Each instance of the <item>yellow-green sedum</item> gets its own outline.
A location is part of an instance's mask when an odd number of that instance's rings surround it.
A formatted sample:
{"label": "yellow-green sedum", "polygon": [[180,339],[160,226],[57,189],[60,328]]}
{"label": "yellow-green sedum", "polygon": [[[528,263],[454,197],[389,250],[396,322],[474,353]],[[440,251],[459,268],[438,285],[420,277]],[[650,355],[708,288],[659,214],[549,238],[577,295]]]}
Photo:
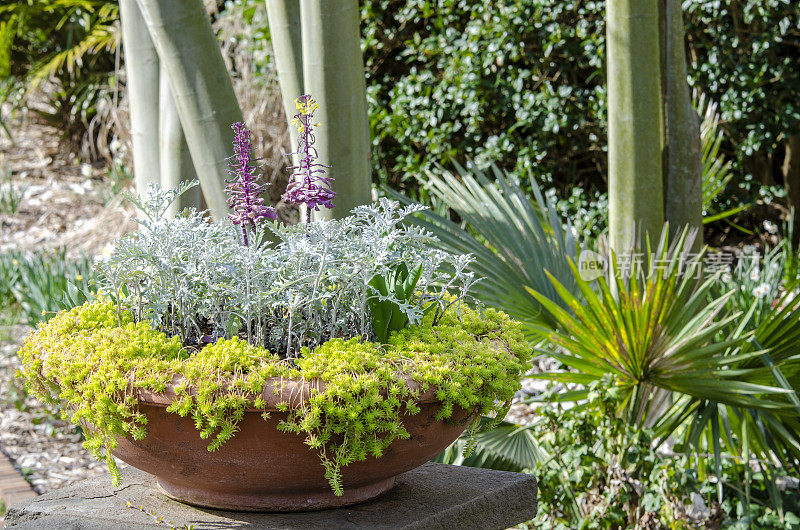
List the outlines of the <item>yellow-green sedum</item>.
{"label": "yellow-green sedum", "polygon": [[[102,298],[59,314],[32,334],[21,349],[22,375],[33,392],[45,401],[64,401],[63,416],[88,427],[86,445],[97,457],[105,457],[116,483],[120,478],[111,455],[119,436],[146,437],[146,418],[138,412],[137,390],[163,391],[176,375],[181,378],[175,389],[178,396],[168,410],[182,416],[191,416],[202,437],[210,439],[209,450],[214,450],[234,435],[246,408],[266,408],[260,395],[268,378],[279,376],[284,380],[325,382],[301,407],[278,406],[290,414],[278,428],[304,436],[307,444],[318,452],[334,492],[341,494],[340,468],[371,455],[377,457],[396,439],[408,437],[401,417],[419,412],[416,400],[420,393],[432,388],[442,403],[437,418],[448,421],[458,408],[477,414],[502,416],[516,391],[532,352],[517,324],[505,314],[490,309],[480,313],[461,304],[451,306],[434,327],[432,316],[391,335],[387,345],[335,338],[301,354],[297,359],[287,360],[237,338],[222,339],[195,352],[184,349],[177,337],[169,338],[145,322],[134,323],[127,312],[120,312],[112,301]],[[418,384],[409,387],[405,375]]]}

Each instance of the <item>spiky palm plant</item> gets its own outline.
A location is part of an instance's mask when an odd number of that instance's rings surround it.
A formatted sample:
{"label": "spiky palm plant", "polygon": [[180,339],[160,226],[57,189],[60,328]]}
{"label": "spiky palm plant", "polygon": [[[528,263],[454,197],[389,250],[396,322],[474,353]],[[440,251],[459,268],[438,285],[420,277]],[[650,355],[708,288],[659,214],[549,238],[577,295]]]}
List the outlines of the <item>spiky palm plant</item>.
{"label": "spiky palm plant", "polygon": [[[712,472],[718,476],[722,458],[732,458],[744,462],[757,461],[762,468],[771,502],[780,512],[782,503],[775,479],[782,473],[800,469],[800,400],[796,392],[800,384],[800,303],[795,297],[797,293],[797,280],[781,285],[790,246],[787,240],[780,245],[766,252],[762,260],[752,262],[750,267],[736,267],[729,278],[717,282],[709,293],[711,299],[715,299],[724,291],[734,287],[735,293],[727,299],[726,310],[739,312],[742,316],[733,323],[727,333],[750,336],[742,347],[742,353],[752,353],[731,366],[731,370],[759,369],[761,373],[752,379],[754,383],[779,387],[786,391],[785,402],[789,407],[788,413],[727,405],[716,401],[687,396],[676,399],[671,409],[658,420],[657,431],[663,437],[671,435],[677,440],[679,448],[694,456],[693,462],[701,473]],[[749,504],[749,486],[740,493]],[[751,466],[744,466],[745,473],[750,476]],[[702,456],[712,454],[716,457],[710,461]],[[750,484],[748,475],[744,484]]]}
{"label": "spiky palm plant", "polygon": [[[685,232],[668,247],[666,229],[654,250],[647,246],[641,268],[625,265],[629,258],[612,256],[608,273],[593,286],[582,278],[576,266],[571,264],[581,296],[574,295],[553,278],[553,283],[569,311],[557,306],[543,294],[532,291],[537,300],[558,318],[559,329],[539,328],[539,335],[556,349],[539,349],[575,371],[543,374],[558,381],[585,383],[611,373],[626,393],[624,418],[633,423],[653,423],[662,412],[667,395],[684,395],[734,406],[785,413],[788,407],[785,397],[792,392],[772,384],[769,368],[748,361],[764,352],[744,348],[750,333],[735,333],[725,336],[722,332],[742,316],[737,313],[722,315],[730,292],[710,301],[709,293],[717,280],[715,276],[700,280],[703,253],[690,254],[692,235]],[[624,277],[626,269],[632,271],[629,278]]]}
{"label": "spiky palm plant", "polygon": [[[657,445],[671,437],[675,449],[690,457],[688,463],[699,470],[702,477],[710,471],[720,478],[722,459],[732,458],[745,463],[759,462],[772,503],[780,510],[780,497],[775,478],[800,464],[800,401],[795,390],[800,388],[800,300],[795,300],[795,285],[788,285],[783,295],[768,304],[732,292],[717,275],[699,280],[693,272],[701,272],[702,254],[690,254],[691,238],[685,233],[669,248],[665,232],[655,249],[646,248],[641,269],[631,270],[631,257],[612,257],[613,267],[593,285],[583,279],[576,265],[571,265],[580,294],[575,295],[553,278],[553,284],[568,309],[564,309],[542,294],[531,290],[531,294],[560,322],[557,329],[539,325],[535,329],[546,346],[538,350],[561,361],[568,370],[536,376],[585,387],[611,373],[623,395],[618,417],[634,426],[652,426]],[[478,449],[468,464],[507,468],[538,458],[539,447],[520,435],[520,427],[477,441]],[[744,465],[742,499],[749,504],[750,465]],[[588,390],[576,390],[560,397],[567,400],[584,400]],[[770,269],[778,254],[772,252],[763,268]],[[627,278],[616,277],[629,271],[636,273]],[[769,273],[781,278],[780,270]],[[723,484],[718,482],[721,499]]]}

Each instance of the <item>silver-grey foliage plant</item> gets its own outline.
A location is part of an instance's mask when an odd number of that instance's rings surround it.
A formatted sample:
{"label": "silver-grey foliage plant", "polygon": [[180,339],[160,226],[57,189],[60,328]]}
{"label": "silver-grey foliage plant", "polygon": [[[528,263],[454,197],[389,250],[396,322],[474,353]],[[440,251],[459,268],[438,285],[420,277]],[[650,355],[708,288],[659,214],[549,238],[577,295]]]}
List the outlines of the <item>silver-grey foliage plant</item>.
{"label": "silver-grey foliage plant", "polygon": [[[153,184],[141,198],[131,198],[141,211],[140,230],[121,239],[111,255],[98,262],[102,288],[130,310],[136,320],[150,321],[154,328],[179,337],[185,345],[201,344],[236,335],[288,358],[296,355],[302,346],[311,348],[331,338],[374,337],[369,315],[368,299],[391,300],[408,316],[410,324],[420,323],[424,309],[435,303],[439,315],[446,306],[464,298],[475,277],[466,270],[472,259],[471,255],[455,255],[436,249],[434,236],[422,228],[401,223],[404,218],[424,208],[418,205],[401,208],[398,203],[384,198],[373,205],[356,207],[345,219],[318,221],[305,225],[285,226],[273,221],[261,223],[255,234],[255,243],[245,247],[239,243],[237,229],[228,219],[210,223],[203,213],[190,208],[173,218],[165,216],[169,205],[197,182],[166,191]],[[422,275],[410,300],[382,296],[368,285],[369,280],[404,262],[410,269],[422,265]],[[277,235],[278,243],[267,242],[265,229]]]}

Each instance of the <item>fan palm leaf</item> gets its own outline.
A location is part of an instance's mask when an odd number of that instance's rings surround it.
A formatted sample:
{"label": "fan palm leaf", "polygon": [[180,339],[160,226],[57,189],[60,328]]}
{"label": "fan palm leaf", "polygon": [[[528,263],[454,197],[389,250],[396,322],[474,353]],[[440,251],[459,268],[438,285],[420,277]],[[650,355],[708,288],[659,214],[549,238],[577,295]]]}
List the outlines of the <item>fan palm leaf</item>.
{"label": "fan palm leaf", "polygon": [[[696,455],[695,462],[702,474],[706,471],[704,454],[714,454],[714,472],[719,476],[720,461],[724,453],[741,461],[757,460],[765,471],[770,499],[778,509],[781,500],[774,478],[778,471],[800,468],[800,398],[796,392],[800,385],[800,301],[796,300],[794,287],[790,285],[771,307],[763,308],[760,302],[754,303],[734,331],[738,334],[750,333],[750,338],[742,346],[743,355],[729,366],[735,371],[758,368],[758,372],[750,372],[749,381],[761,385],[774,385],[785,390],[785,406],[788,412],[741,407],[688,395],[681,396],[661,419],[656,427],[656,432],[663,438],[671,436],[677,439],[679,447],[687,453]],[[747,455],[741,443],[744,439],[748,440]]]}
{"label": "fan palm leaf", "polygon": [[[546,460],[550,457],[541,449],[530,427],[503,421],[498,426],[491,430],[477,434],[471,442],[464,436],[459,439],[436,457],[433,461],[454,465],[520,472],[526,469],[533,469],[538,462]],[[469,443],[474,443],[475,450],[469,456],[465,456],[465,449]],[[486,418],[481,418],[483,426],[492,421]]]}
{"label": "fan palm leaf", "polygon": [[[567,260],[576,257],[577,245],[570,231],[562,227],[562,223],[554,206],[547,203],[537,185],[531,182],[534,198],[533,203],[524,191],[497,167],[492,166],[490,175],[477,168],[466,169],[456,164],[454,172],[442,170],[440,175],[429,172],[426,179],[429,193],[449,205],[462,221],[460,225],[446,217],[430,211],[423,212],[413,222],[425,228],[437,236],[443,249],[455,253],[471,253],[476,258],[470,269],[483,279],[472,290],[472,294],[483,303],[502,310],[529,327],[533,325],[556,326],[556,321],[523,286],[533,286],[560,307],[562,303],[544,271],[548,270],[568,291],[576,288]],[[407,204],[412,203],[410,199],[392,190],[386,190],[390,196]]]}

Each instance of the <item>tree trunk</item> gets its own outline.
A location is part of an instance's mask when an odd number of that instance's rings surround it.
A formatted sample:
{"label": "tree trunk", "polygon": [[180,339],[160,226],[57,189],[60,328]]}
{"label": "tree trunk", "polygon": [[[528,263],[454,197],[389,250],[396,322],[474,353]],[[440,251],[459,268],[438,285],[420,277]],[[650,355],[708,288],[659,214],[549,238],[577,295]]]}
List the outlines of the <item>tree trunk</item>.
{"label": "tree trunk", "polygon": [[[304,93],[302,53],[302,40],[300,12],[300,0],[265,0],[267,8],[270,36],[274,53],[276,67],[287,123],[291,121],[294,114],[296,114],[295,99]],[[297,142],[297,129],[290,124],[289,128],[293,147]]]}
{"label": "tree trunk", "polygon": [[[295,104],[296,98],[305,93],[303,78],[302,38],[301,16],[300,0],[266,0],[270,35],[284,110],[290,135],[292,148],[297,148],[298,130],[290,123],[297,111]],[[306,219],[305,204],[300,206],[300,219]],[[299,159],[298,155],[292,155],[292,165],[299,165]]]}
{"label": "tree trunk", "polygon": [[223,218],[228,211],[224,193],[227,159],[231,155],[233,134],[230,124],[242,120],[242,114],[216,38],[205,10],[202,0],[172,0],[168,2],[156,0],[138,0],[160,59],[169,75],[169,84],[195,168],[205,197],[212,213],[217,218]]}
{"label": "tree trunk", "polygon": [[784,160],[782,166],[783,180],[789,196],[790,206],[793,210],[793,242],[794,248],[797,248],[800,237],[800,135],[794,135],[789,137],[785,145],[785,151]]}
{"label": "tree trunk", "polygon": [[[677,235],[686,225],[702,229],[702,158],[700,138],[700,120],[693,106],[687,80],[683,20],[681,0],[664,0],[663,42],[664,48],[663,76],[666,136],[664,173],[665,218],[669,222],[672,235]],[[702,246],[702,231],[693,245],[698,249]]]}
{"label": "tree trunk", "polygon": [[660,81],[659,22],[658,0],[608,0],[607,5],[607,35],[609,198],[609,236],[611,248],[618,253],[628,250],[634,236],[634,227],[653,238],[658,238],[664,221],[662,168],[663,126]]}
{"label": "tree trunk", "polygon": [[371,202],[371,185],[369,155],[370,149],[365,77],[359,31],[360,16],[357,0],[301,0],[303,76],[305,91],[318,101],[321,108],[316,117],[323,125],[317,130],[315,146],[321,163],[332,165],[330,175],[334,177],[335,207],[331,210],[323,209],[315,214],[315,218],[340,218],[348,215],[353,207]]}
{"label": "tree trunk", "polygon": [[755,181],[765,186],[775,186],[777,183],[773,175],[773,159],[771,153],[760,152],[756,152],[744,160],[743,165],[745,171],[751,174],[755,177]]}
{"label": "tree trunk", "polygon": [[119,0],[122,37],[126,75],[126,85],[130,114],[134,179],[137,193],[144,193],[149,183],[159,183],[160,176],[159,155],[159,59],[142,15],[135,0]]}
{"label": "tree trunk", "polygon": [[[167,73],[162,66],[159,101],[160,101],[159,112],[160,164],[161,188],[170,189],[177,187],[182,181],[192,180],[196,178],[194,167],[180,121],[179,115],[170,90]],[[170,217],[174,217],[178,212],[188,207],[193,207],[199,210],[202,209],[201,202],[202,194],[199,186],[187,191],[176,201],[171,205],[167,212]]]}

